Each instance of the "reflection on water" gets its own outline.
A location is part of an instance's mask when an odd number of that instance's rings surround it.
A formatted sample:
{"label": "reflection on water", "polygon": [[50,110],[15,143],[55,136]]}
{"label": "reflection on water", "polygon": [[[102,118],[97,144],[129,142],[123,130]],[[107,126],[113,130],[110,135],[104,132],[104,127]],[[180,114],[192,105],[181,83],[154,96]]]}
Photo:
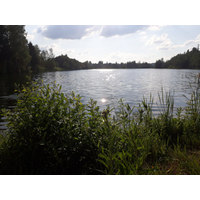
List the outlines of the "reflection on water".
{"label": "reflection on water", "polygon": [[103,98],[102,100],[101,98],[101,102],[104,103],[106,102],[106,99]]}
{"label": "reflection on water", "polygon": [[87,104],[91,97],[92,98],[97,101],[99,106],[103,109],[108,105],[116,106],[118,101],[122,98],[125,99],[125,103],[129,103],[133,106],[137,106],[140,101],[143,100],[144,95],[148,100],[150,96],[150,92],[153,96],[155,105],[153,107],[156,112],[157,108],[156,103],[159,101],[157,93],[161,92],[161,88],[163,88],[164,92],[175,92],[174,101],[175,99],[175,107],[186,107],[186,100],[183,95],[190,97],[191,93],[196,87],[196,78],[200,70],[183,70],[161,69],[95,69],[93,70],[67,71],[65,72],[55,72],[43,73],[40,78],[43,78],[44,82],[48,83],[55,80],[58,84],[62,85],[62,92],[67,93],[73,90],[76,94],[80,94],[82,97],[82,103]]}
{"label": "reflection on water", "polygon": [[[46,85],[47,84],[55,81],[62,86],[62,92],[69,93],[73,90],[76,94],[80,94],[82,97],[82,104],[87,104],[91,97],[98,102],[98,106],[102,109],[106,108],[107,105],[117,106],[117,102],[122,98],[125,99],[125,103],[129,103],[133,106],[137,106],[143,100],[143,96],[149,100],[150,92],[154,98],[153,109],[155,113],[159,112],[156,102],[159,102],[158,95],[162,87],[165,92],[171,92],[175,91],[174,99],[175,107],[186,107],[186,99],[182,96],[184,95],[190,98],[192,91],[197,87],[196,80],[197,76],[200,70],[186,70],[164,69],[96,69],[92,70],[67,71],[57,72],[50,72],[33,75],[33,80],[42,79]],[[25,75],[8,75],[5,77],[0,79],[0,106],[3,107],[13,106],[15,101],[16,96],[14,93],[14,82],[19,83],[25,83],[26,81]]]}

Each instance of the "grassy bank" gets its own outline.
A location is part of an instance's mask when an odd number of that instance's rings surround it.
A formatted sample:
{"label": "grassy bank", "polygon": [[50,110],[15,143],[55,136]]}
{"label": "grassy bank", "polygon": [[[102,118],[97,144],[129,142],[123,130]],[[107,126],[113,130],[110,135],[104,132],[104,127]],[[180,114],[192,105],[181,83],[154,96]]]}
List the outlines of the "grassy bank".
{"label": "grassy bank", "polygon": [[111,116],[115,109],[109,107],[101,112],[96,102],[91,99],[88,105],[82,105],[80,96],[73,93],[66,95],[61,92],[61,86],[55,84],[51,87],[48,85],[42,85],[33,82],[31,86],[25,86],[19,90],[19,94],[16,107],[13,111],[3,110],[3,115],[7,117],[8,129],[1,135],[0,142],[0,174],[122,174],[200,174],[200,161],[199,157],[200,135],[200,119],[199,110],[200,104],[197,92],[195,91],[189,100],[187,108],[184,108],[184,115],[182,108],[177,109],[176,116],[173,116],[173,97],[168,93],[163,93],[159,94],[160,103],[166,106],[156,118],[153,114],[151,106],[154,98],[150,98],[150,102],[144,99],[138,106],[137,112],[122,100],[119,101],[118,108],[119,112]]}

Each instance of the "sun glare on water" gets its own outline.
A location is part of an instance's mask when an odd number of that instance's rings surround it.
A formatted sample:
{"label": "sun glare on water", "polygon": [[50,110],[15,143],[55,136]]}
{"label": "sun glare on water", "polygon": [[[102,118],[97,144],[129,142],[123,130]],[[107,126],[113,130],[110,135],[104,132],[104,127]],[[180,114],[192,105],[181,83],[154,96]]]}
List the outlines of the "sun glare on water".
{"label": "sun glare on water", "polygon": [[103,72],[113,71],[113,69],[98,69],[98,71]]}
{"label": "sun glare on water", "polygon": [[106,99],[103,98],[102,100],[101,98],[101,102],[104,103],[106,102]]}

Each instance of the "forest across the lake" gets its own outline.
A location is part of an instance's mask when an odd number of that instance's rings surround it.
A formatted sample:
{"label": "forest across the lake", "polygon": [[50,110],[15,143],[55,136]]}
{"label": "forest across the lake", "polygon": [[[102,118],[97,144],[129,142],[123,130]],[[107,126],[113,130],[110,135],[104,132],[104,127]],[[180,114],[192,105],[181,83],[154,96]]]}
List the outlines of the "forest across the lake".
{"label": "forest across the lake", "polygon": [[97,63],[93,63],[90,61],[80,62],[75,59],[69,58],[67,54],[63,55],[55,56],[51,47],[49,50],[41,50],[37,44],[33,44],[27,40],[27,36],[24,25],[0,25],[0,74],[11,73],[34,72],[65,70],[95,69],[102,68],[154,68],[196,69],[200,69],[200,54],[199,47],[193,47],[192,51],[187,50],[186,52],[179,54],[166,61],[162,58],[155,61],[155,63],[139,62],[133,61],[135,60],[124,63],[104,63],[102,60]]}

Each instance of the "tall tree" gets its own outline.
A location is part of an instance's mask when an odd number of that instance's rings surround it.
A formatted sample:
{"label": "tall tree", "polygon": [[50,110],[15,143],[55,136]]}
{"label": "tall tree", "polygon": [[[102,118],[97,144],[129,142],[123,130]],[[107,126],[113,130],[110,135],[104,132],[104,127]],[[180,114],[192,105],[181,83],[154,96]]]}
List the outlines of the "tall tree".
{"label": "tall tree", "polygon": [[6,73],[7,69],[7,63],[9,59],[10,55],[9,56],[10,52],[9,37],[9,32],[7,30],[7,26],[5,25],[0,25],[0,73]]}
{"label": "tall tree", "polygon": [[[55,69],[58,65],[58,64],[55,60],[55,55],[53,54],[53,50],[51,47],[48,52],[48,50],[42,50],[41,52],[39,48],[36,44],[35,47],[35,51],[37,52],[35,52],[37,56],[39,55],[38,59],[37,59],[40,64],[39,65],[39,70],[40,72],[40,68],[44,70],[55,70]],[[35,63],[31,64],[34,65],[34,64]]]}
{"label": "tall tree", "polygon": [[16,25],[12,26],[7,26],[7,30],[9,35],[9,47],[10,45],[9,54],[9,61],[7,67],[7,72],[10,73],[16,73],[23,72],[27,71],[28,63],[30,59],[29,53],[27,45],[26,35],[25,31],[24,26],[19,26]]}
{"label": "tall tree", "polygon": [[0,63],[0,67],[4,66],[3,67],[7,73],[16,73],[28,71],[28,64],[30,60],[29,50],[27,45],[28,43],[27,38],[26,40],[25,26],[21,25],[1,25],[0,28],[0,56],[1,60]]}
{"label": "tall tree", "polygon": [[30,64],[32,71],[36,71],[38,72],[40,68],[41,63],[40,50],[38,46],[38,45],[33,46],[33,45],[30,41],[28,45],[29,49],[29,53],[31,57]]}
{"label": "tall tree", "polygon": [[156,61],[155,66],[155,68],[163,68],[164,66],[164,61],[162,57],[161,59]]}

